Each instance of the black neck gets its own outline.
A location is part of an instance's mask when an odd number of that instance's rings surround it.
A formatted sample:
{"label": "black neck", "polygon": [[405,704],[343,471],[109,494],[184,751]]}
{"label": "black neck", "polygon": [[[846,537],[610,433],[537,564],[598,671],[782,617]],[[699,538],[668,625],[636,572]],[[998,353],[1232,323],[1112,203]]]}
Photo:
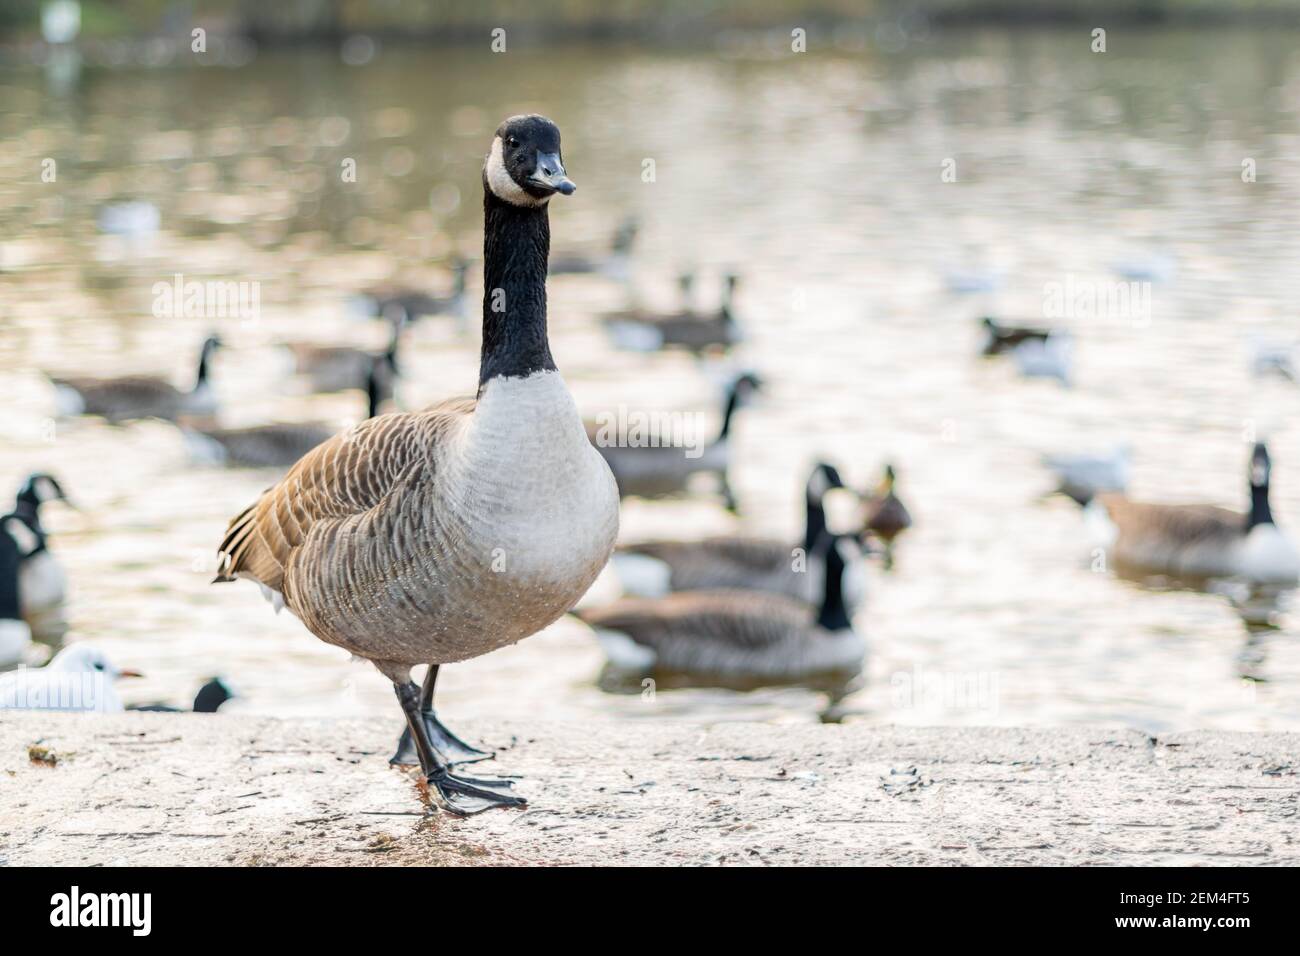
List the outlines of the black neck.
{"label": "black neck", "polygon": [[852,625],[844,602],[843,587],[843,577],[846,566],[838,547],[838,537],[827,535],[824,540],[826,546],[825,563],[825,578],[823,598],[819,611],[817,623],[823,629],[833,631],[849,629]]}
{"label": "black neck", "polygon": [[718,439],[719,441],[728,437],[733,417],[739,405],[740,399],[739,394],[740,388],[738,383],[733,383],[729,391],[724,411],[723,419]]}
{"label": "black neck", "polygon": [[1274,523],[1269,502],[1269,485],[1256,486],[1252,484],[1251,489],[1251,508],[1248,516],[1247,527],[1248,531],[1259,525]]}
{"label": "black neck", "polygon": [[382,402],[381,390],[376,376],[376,372],[372,371],[367,380],[367,392],[368,408],[367,417],[372,418],[377,416]]}
{"label": "black neck", "polygon": [[195,385],[196,389],[204,384],[207,380],[209,372],[209,349],[206,344],[202,347],[201,351]]}
{"label": "black neck", "polygon": [[0,620],[20,620],[21,616],[19,604],[18,583],[19,553],[17,545],[8,533],[0,532]]}
{"label": "black neck", "polygon": [[494,377],[523,377],[538,371],[556,369],[549,348],[546,313],[546,282],[549,251],[549,222],[546,206],[520,207],[500,199],[485,186],[484,293],[482,316],[482,342],[479,389]]}
{"label": "black neck", "polygon": [[826,529],[826,519],[822,496],[814,492],[810,487],[806,493],[806,529],[804,541],[804,554],[810,554],[820,538]]}

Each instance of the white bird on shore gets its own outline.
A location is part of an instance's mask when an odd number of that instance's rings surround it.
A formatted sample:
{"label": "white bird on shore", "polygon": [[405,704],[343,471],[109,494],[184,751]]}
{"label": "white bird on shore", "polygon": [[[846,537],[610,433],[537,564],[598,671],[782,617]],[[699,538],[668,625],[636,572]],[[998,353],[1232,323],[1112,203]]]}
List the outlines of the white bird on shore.
{"label": "white bird on shore", "polygon": [[61,651],[43,668],[18,671],[0,675],[0,710],[48,710],[110,713],[124,710],[114,687],[114,680],[123,677],[141,677],[138,671],[115,668],[101,649],[83,644],[75,644]]}

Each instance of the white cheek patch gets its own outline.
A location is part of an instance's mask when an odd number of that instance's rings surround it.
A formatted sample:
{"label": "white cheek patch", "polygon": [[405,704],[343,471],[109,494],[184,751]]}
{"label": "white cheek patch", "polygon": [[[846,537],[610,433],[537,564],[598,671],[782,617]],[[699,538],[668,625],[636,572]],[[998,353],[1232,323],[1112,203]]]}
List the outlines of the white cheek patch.
{"label": "white cheek patch", "polygon": [[497,197],[518,206],[533,207],[544,205],[549,201],[549,197],[538,199],[530,195],[514,181],[504,165],[502,140],[499,136],[494,138],[486,166],[488,186]]}

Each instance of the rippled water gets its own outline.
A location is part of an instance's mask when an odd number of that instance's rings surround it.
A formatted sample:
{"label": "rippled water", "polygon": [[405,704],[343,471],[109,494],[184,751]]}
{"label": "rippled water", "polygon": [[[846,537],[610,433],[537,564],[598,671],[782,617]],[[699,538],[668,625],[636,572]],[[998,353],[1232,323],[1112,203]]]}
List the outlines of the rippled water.
{"label": "rippled water", "polygon": [[[298,394],[271,344],[291,337],[382,345],[383,330],[345,317],[345,295],[384,278],[445,288],[447,258],[480,247],[479,164],[496,120],[532,108],[559,121],[578,194],[553,209],[555,245],[598,250],[626,212],[641,219],[634,285],[646,302],[672,304],[677,270],[698,269],[705,303],[728,268],[744,274],[738,307],[749,337],[734,361],[761,370],[770,388],[737,425],[732,479],[745,517],[733,520],[710,501],[628,504],[625,537],[690,534],[739,527],[797,538],[806,465],[825,455],[863,485],[890,459],[916,520],[891,573],[872,567],[870,601],[857,620],[872,647],[866,674],[830,712],[845,719],[908,723],[1124,723],[1149,728],[1300,729],[1300,625],[1284,601],[1271,626],[1246,627],[1228,595],[1144,586],[1093,572],[1080,514],[1069,502],[1038,500],[1048,484],[1039,453],[1133,443],[1137,497],[1244,505],[1248,430],[1267,432],[1275,462],[1274,509],[1282,526],[1300,531],[1300,428],[1296,386],[1250,375],[1249,339],[1297,336],[1300,58],[1288,35],[1113,33],[1103,56],[1072,32],[933,38],[899,55],[849,49],[792,56],[741,48],[726,55],[551,50],[534,53],[384,52],[366,67],[346,67],[327,54],[261,55],[242,68],[89,69],[60,93],[40,71],[0,71],[0,387],[6,399],[0,442],[5,482],[38,468],[58,474],[84,511],[47,510],[74,587],[71,632],[150,676],[121,689],[130,700],[186,701],[207,674],[225,673],[244,695],[231,706],[264,713],[393,713],[391,692],[377,672],[312,639],[289,614],[275,618],[252,585],[208,586],[225,521],[254,498],[271,476],[194,467],[171,426],[151,422],[115,428],[87,419],[51,424],[52,394],[38,370],[192,374],[192,354],[211,325],[228,341],[214,377],[229,422],[357,417],[361,396]],[[440,696],[446,713],[508,716],[814,720],[828,709],[822,689],[661,688],[653,698],[601,689],[601,654],[583,626],[568,619],[521,645],[448,670]],[[625,303],[625,289],[598,277],[559,277],[550,283],[554,353],[583,409],[714,409],[719,373],[681,357],[613,353],[594,318]],[[1049,283],[1113,281],[1115,262],[1176,261],[1174,274],[1150,288],[1150,319],[1062,319],[1076,334],[1075,387],[1018,379],[1009,363],[979,360],[975,317],[986,311],[1041,321]],[[412,332],[400,400],[412,408],[474,387],[478,345],[434,320]],[[152,286],[175,275],[259,282],[260,321],[154,318]],[[99,233],[97,210],[123,200],[150,200],[162,211],[159,234],[137,242]],[[960,272],[997,280],[992,293],[956,295],[946,279]],[[357,183],[340,181],[344,160],[356,160]],[[57,180],[41,182],[42,160],[56,160]],[[1254,159],[1259,181],[1242,183],[1245,158]]]}

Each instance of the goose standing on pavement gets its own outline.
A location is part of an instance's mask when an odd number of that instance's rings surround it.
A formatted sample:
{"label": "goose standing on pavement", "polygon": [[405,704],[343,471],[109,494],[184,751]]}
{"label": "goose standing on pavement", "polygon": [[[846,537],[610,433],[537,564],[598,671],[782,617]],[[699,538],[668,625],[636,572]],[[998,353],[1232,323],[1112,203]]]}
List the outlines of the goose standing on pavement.
{"label": "goose standing on pavement", "polygon": [[21,583],[21,604],[23,616],[37,637],[46,641],[60,638],[66,629],[63,613],[67,595],[66,575],[59,561],[49,547],[49,536],[41,521],[41,506],[52,501],[70,502],[59,482],[50,474],[38,473],[27,478],[17,494],[14,510],[0,520],[19,523],[11,531],[25,545],[19,571]]}
{"label": "goose standing on pavement", "polygon": [[114,422],[146,418],[157,418],[174,421],[182,415],[201,416],[213,414],[216,410],[216,398],[209,382],[209,375],[214,353],[221,345],[221,339],[214,335],[208,337],[201,346],[195,384],[188,392],[180,390],[162,378],[136,375],[111,378],[76,377],[72,378],[49,376],[55,388],[58,413],[63,416],[96,415]]}
{"label": "goose standing on pavement", "polygon": [[754,373],[746,372],[736,377],[728,387],[720,429],[716,438],[707,444],[690,446],[673,442],[673,436],[657,434],[640,436],[633,445],[628,435],[611,434],[608,426],[597,423],[586,423],[589,439],[609,466],[617,482],[620,496],[658,497],[683,492],[694,475],[705,473],[717,475],[727,508],[735,511],[736,503],[728,480],[729,440],[736,412],[751,400],[761,387],[760,379]]}
{"label": "goose standing on pavement", "polygon": [[1247,514],[1204,504],[1168,505],[1133,501],[1119,493],[1100,494],[1088,507],[1112,540],[1115,564],[1138,570],[1194,578],[1235,577],[1257,584],[1294,584],[1300,576],[1300,552],[1275,524],[1270,505],[1271,460],[1264,443],[1255,444],[1249,466],[1251,505]]}
{"label": "goose standing on pavement", "polygon": [[[483,171],[485,285],[478,398],[453,399],[420,412],[379,416],[333,438],[306,455],[286,476],[232,521],[221,547],[220,581],[250,578],[293,612],[316,637],[372,662],[393,684],[410,732],[393,762],[416,762],[447,809],[464,814],[523,802],[505,782],[460,776],[452,765],[487,756],[444,729],[431,701],[440,665],[473,658],[532,635],[563,615],[590,587],[613,551],[618,525],[618,491],[607,466],[588,441],[576,406],[552,360],[547,331],[546,284],[549,241],[548,202],[575,191],[562,163],[559,130],[549,119],[534,115],[508,118],[496,131]],[[429,664],[423,690],[411,681],[411,668]]]}
{"label": "goose standing on pavement", "polygon": [[143,676],[137,671],[116,668],[100,649],[83,644],[73,644],[59,652],[45,667],[25,670],[0,675],[0,709],[74,711],[109,713],[123,711],[123,705],[113,684],[118,678]]}
{"label": "goose standing on pavement", "polygon": [[[314,448],[341,430],[332,424],[309,423],[273,423],[251,427],[225,429],[182,426],[182,432],[193,457],[200,462],[238,467],[289,467]],[[367,419],[378,415],[386,394],[391,393],[390,378],[392,373],[386,357],[373,357],[366,385],[368,408]]]}
{"label": "goose standing on pavement", "polygon": [[660,598],[626,598],[606,606],[579,610],[574,613],[593,629],[612,662],[626,669],[661,668],[665,670],[730,678],[800,680],[821,674],[857,672],[865,652],[865,641],[853,629],[844,593],[844,573],[857,554],[854,536],[824,534],[818,546],[825,568],[819,602],[813,606],[782,594],[726,589],[675,592]]}
{"label": "goose standing on pavement", "polygon": [[833,489],[845,488],[837,469],[823,461],[815,466],[805,488],[805,533],[801,543],[738,535],[718,536],[699,540],[653,541],[619,547],[614,556],[614,566],[628,594],[653,598],[674,591],[731,588],[774,592],[811,603],[821,595],[825,552],[815,547],[827,529],[824,496]]}

